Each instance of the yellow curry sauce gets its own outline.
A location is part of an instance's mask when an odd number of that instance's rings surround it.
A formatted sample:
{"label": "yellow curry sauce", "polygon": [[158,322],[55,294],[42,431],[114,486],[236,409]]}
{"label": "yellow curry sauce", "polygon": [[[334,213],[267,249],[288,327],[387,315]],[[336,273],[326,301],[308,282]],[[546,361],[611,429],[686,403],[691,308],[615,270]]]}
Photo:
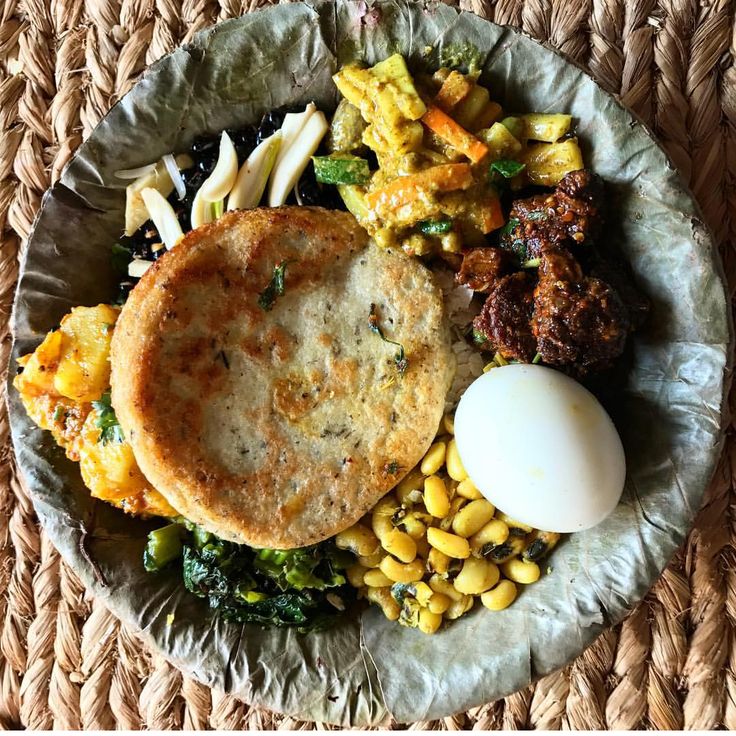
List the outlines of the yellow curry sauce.
{"label": "yellow curry sauce", "polygon": [[110,344],[119,309],[105,304],[94,307],[76,307],[62,319],[59,329],[50,332],[36,350],[17,361],[24,371],[14,378],[14,384],[31,419],[42,429],[49,430],[70,459],[79,462],[83,480],[93,496],[110,503],[130,513],[174,517],[176,512],[157,491],[150,487],[137,465],[130,445],[125,441],[105,441],[100,421],[102,410],[98,404],[110,387]]}
{"label": "yellow curry sauce", "polygon": [[329,146],[336,159],[365,155],[368,148],[377,156],[378,168],[364,186],[341,184],[338,189],[347,207],[382,247],[401,245],[408,254],[419,256],[438,254],[451,261],[466,248],[485,244],[485,236],[506,224],[499,200],[499,188],[509,186],[514,190],[528,184],[549,186],[558,183],[568,172],[583,168],[582,155],[576,138],[570,135],[570,115],[537,113],[503,117],[502,107],[490,98],[489,90],[477,83],[478,74],[440,69],[433,75],[410,75],[404,59],[397,54],[367,69],[354,64],[343,67],[333,78],[344,98],[333,115]]}

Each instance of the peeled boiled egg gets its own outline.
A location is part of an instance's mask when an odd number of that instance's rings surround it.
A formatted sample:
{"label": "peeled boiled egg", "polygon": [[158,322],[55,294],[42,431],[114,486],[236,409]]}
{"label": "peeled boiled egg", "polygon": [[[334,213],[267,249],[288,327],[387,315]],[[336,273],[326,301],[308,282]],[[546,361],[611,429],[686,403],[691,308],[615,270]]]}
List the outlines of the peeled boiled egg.
{"label": "peeled boiled egg", "polygon": [[579,383],[555,370],[536,365],[512,364],[492,369],[474,381],[461,398],[455,416],[455,437],[460,458],[470,478],[483,495],[500,510],[520,522],[543,530],[563,533],[579,531],[596,525],[609,515],[617,505],[623,490],[626,472],[623,446],[612,421],[597,399]]}

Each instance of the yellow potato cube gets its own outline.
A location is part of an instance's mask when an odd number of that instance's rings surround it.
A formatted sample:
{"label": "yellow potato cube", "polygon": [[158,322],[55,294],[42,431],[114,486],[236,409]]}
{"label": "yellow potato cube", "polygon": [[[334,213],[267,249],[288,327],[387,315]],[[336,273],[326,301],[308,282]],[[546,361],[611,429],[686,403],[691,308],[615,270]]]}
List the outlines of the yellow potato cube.
{"label": "yellow potato cube", "polygon": [[570,115],[562,114],[529,113],[521,116],[524,123],[524,133],[526,138],[537,141],[554,142],[558,140],[569,131],[572,119]]}
{"label": "yellow potato cube", "polygon": [[524,173],[528,181],[533,184],[545,186],[555,186],[569,172],[584,169],[582,154],[576,139],[571,138],[558,143],[542,143],[530,146],[523,154],[521,160],[526,166]]}
{"label": "yellow potato cube", "polygon": [[118,309],[102,304],[95,307],[76,307],[62,319],[60,330],[61,338],[61,352],[54,379],[54,389],[59,394],[80,402],[96,400],[108,389],[110,380],[110,346],[113,329],[119,313]]}
{"label": "yellow potato cube", "polygon": [[14,385],[24,398],[28,396],[37,396],[41,394],[56,394],[54,386],[54,377],[61,355],[62,337],[59,331],[49,332],[43,341],[30,356],[26,356],[19,362],[25,366],[23,372],[14,378]]}

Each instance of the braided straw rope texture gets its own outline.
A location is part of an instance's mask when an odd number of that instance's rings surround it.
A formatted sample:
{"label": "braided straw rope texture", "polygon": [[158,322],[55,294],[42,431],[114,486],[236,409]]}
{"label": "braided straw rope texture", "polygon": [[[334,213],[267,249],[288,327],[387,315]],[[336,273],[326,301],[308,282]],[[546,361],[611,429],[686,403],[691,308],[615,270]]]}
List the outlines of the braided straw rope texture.
{"label": "braided straw rope texture", "polygon": [[[40,529],[14,465],[4,404],[0,422],[0,721],[3,728],[60,729],[268,729],[299,730],[328,728],[257,709],[198,684],[152,653],[99,602],[91,599]],[[522,692],[441,721],[391,725],[421,729],[686,729],[736,728],[736,496],[734,490],[736,443],[729,423],[729,442],[692,534],[652,591],[622,625],[605,633],[574,663]],[[134,82],[146,66],[206,26],[258,8],[256,0],[0,0],[0,365],[5,366],[10,346],[8,322],[19,260],[44,191],[56,180],[78,144]],[[732,291],[736,279],[736,2],[725,0],[460,0],[461,7],[498,23],[514,25],[576,59],[652,127],[691,186],[720,245]]]}

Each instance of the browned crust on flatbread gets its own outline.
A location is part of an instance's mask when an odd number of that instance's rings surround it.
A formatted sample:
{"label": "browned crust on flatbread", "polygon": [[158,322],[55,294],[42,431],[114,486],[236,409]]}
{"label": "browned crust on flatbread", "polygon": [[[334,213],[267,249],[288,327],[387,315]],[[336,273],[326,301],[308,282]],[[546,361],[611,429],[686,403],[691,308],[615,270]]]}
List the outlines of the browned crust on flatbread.
{"label": "browned crust on flatbread", "polygon": [[[455,364],[440,294],[425,266],[401,253],[379,252],[349,214],[305,207],[230,212],[214,223],[192,232],[150,269],[130,295],[117,324],[112,345],[112,402],[144,475],[182,515],[225,538],[259,547],[290,548],[322,541],[358,520],[422,457],[437,430]],[[368,330],[370,303],[375,302],[386,335],[405,344],[410,367],[403,379],[397,376],[392,358],[396,350]],[[276,265],[286,260],[286,293],[267,311],[258,306],[258,297],[271,279]]]}

